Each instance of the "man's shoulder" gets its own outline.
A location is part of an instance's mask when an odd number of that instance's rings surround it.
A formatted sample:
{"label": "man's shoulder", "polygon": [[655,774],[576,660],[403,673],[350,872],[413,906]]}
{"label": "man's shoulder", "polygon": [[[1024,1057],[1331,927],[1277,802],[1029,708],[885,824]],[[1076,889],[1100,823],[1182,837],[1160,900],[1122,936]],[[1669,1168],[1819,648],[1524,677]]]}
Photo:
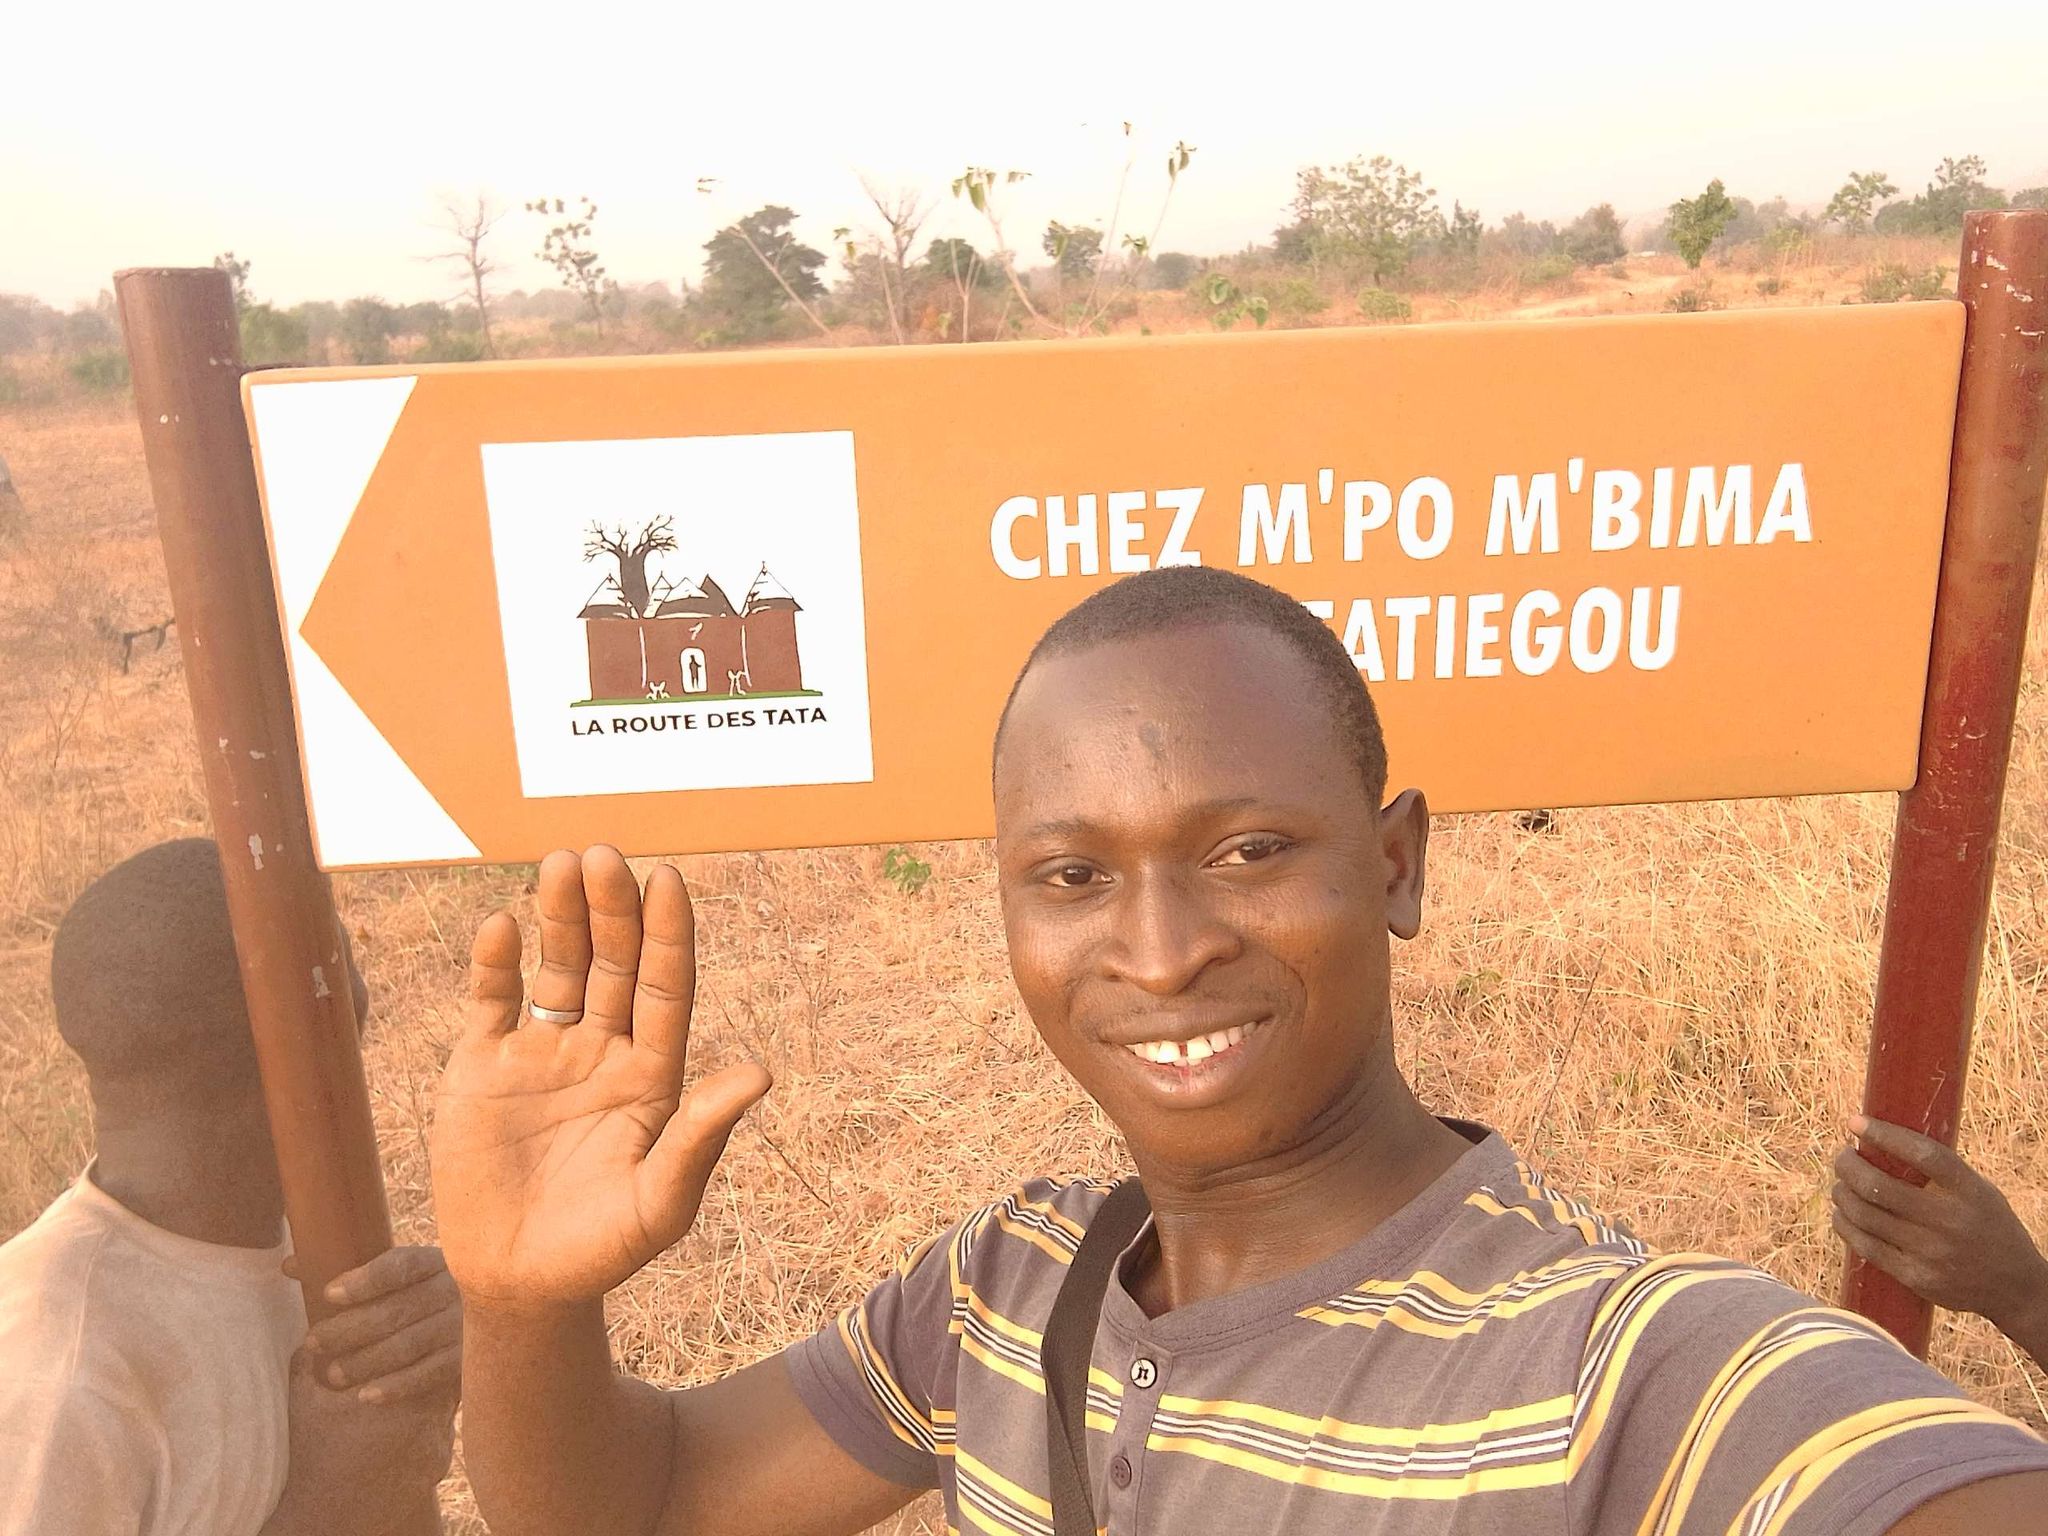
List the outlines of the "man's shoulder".
{"label": "man's shoulder", "polygon": [[1121,1180],[1084,1177],[1039,1177],[1026,1181],[969,1214],[949,1232],[962,1260],[1035,1268],[1049,1264],[1062,1272],[1071,1261],[1093,1219]]}
{"label": "man's shoulder", "polygon": [[107,1307],[102,1267],[111,1235],[62,1196],[32,1225],[0,1247],[0,1441],[20,1470],[43,1465],[82,1475],[86,1468],[125,1475],[157,1465],[165,1438],[134,1365],[134,1331],[132,1325],[106,1326],[109,1320],[133,1316],[135,1308]]}
{"label": "man's shoulder", "polygon": [[13,1390],[78,1392],[115,1405],[158,1404],[174,1397],[196,1363],[207,1362],[217,1341],[203,1325],[209,1314],[204,1272],[189,1273],[142,1246],[76,1185],[53,1201],[35,1222],[0,1247],[0,1378]]}
{"label": "man's shoulder", "polygon": [[[1664,1354],[1712,1352],[1745,1355],[1793,1333],[1872,1345],[1909,1367],[1918,1366],[1881,1327],[1851,1312],[1827,1304],[1742,1261],[1701,1251],[1651,1254],[1605,1288],[1590,1319],[1587,1358],[1610,1357],[1618,1364],[1639,1355],[1638,1365],[1647,1366]],[[1927,1369],[1926,1380],[1948,1389],[1946,1379]]]}
{"label": "man's shoulder", "polygon": [[76,1202],[74,1189],[65,1191],[27,1227],[0,1246],[0,1363],[0,1378],[14,1383],[27,1378],[67,1380],[77,1375],[84,1360],[97,1353],[95,1331],[86,1326],[86,1315],[111,1234]]}
{"label": "man's shoulder", "polygon": [[1564,1255],[1579,1249],[1600,1250],[1639,1263],[1654,1254],[1623,1220],[1607,1215],[1561,1188],[1502,1143],[1495,1143],[1497,1149],[1482,1177],[1464,1198],[1453,1231],[1454,1240],[1507,1250],[1519,1249]]}

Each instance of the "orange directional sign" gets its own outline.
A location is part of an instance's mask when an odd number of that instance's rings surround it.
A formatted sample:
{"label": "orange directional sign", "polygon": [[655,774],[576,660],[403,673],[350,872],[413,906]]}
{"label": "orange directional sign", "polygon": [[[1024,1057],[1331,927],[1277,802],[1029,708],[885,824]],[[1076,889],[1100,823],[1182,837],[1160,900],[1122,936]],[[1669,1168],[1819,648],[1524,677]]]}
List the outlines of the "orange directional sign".
{"label": "orange directional sign", "polygon": [[1961,307],[1941,304],[1259,335],[259,373],[246,380],[320,855],[327,868],[518,859],[602,839],[645,853],[954,837],[990,831],[989,742],[1002,699],[1031,642],[1055,616],[1118,575],[1174,562],[1227,566],[1283,587],[1331,622],[1373,688],[1388,726],[1395,776],[1449,811],[1896,788],[1913,781],[1962,333]]}

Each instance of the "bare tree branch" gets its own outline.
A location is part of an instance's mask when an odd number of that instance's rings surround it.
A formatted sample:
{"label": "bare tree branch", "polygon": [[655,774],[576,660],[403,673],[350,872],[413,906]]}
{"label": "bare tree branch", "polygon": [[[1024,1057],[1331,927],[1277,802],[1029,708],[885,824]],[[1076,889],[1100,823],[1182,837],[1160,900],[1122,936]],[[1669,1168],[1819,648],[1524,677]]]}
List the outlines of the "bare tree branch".
{"label": "bare tree branch", "polygon": [[[881,192],[863,176],[861,182],[863,191],[888,230],[890,248],[888,261],[883,263],[880,242],[875,243],[886,309],[895,341],[901,345],[906,339],[903,317],[899,309],[899,299],[909,291],[908,252],[930,211],[916,189],[905,189],[890,193]],[[892,265],[895,273],[895,287],[891,289],[889,271]]]}
{"label": "bare tree branch", "polygon": [[441,252],[429,259],[460,263],[466,271],[468,296],[476,312],[480,326],[482,355],[489,358],[496,355],[490,327],[486,279],[498,266],[482,254],[482,243],[505,210],[492,210],[486,197],[478,192],[473,207],[460,206],[452,200],[445,203],[446,227],[459,243],[456,249]]}

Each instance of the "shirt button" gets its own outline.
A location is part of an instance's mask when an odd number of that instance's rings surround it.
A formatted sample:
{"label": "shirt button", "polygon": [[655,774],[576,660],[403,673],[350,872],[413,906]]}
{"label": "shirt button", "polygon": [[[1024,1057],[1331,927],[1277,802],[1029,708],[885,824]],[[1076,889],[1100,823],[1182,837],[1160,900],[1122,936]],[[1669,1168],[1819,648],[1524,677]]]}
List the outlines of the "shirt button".
{"label": "shirt button", "polygon": [[1132,1480],[1132,1465],[1126,1455],[1118,1454],[1112,1460],[1109,1467],[1110,1481],[1119,1489],[1128,1488]]}
{"label": "shirt button", "polygon": [[1140,1357],[1134,1363],[1131,1369],[1130,1379],[1131,1385],[1140,1390],[1148,1389],[1157,1381],[1157,1369],[1155,1364],[1150,1358]]}

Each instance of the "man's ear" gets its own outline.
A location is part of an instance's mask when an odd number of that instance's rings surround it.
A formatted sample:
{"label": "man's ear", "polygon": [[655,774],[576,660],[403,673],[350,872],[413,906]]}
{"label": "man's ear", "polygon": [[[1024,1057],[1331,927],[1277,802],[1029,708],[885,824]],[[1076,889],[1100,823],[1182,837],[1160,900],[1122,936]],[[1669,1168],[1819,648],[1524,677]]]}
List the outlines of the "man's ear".
{"label": "man's ear", "polygon": [[1419,933],[1424,885],[1424,866],[1430,819],[1425,797],[1419,789],[1404,790],[1380,812],[1380,834],[1386,872],[1385,907],[1389,931],[1401,939],[1412,939]]}

